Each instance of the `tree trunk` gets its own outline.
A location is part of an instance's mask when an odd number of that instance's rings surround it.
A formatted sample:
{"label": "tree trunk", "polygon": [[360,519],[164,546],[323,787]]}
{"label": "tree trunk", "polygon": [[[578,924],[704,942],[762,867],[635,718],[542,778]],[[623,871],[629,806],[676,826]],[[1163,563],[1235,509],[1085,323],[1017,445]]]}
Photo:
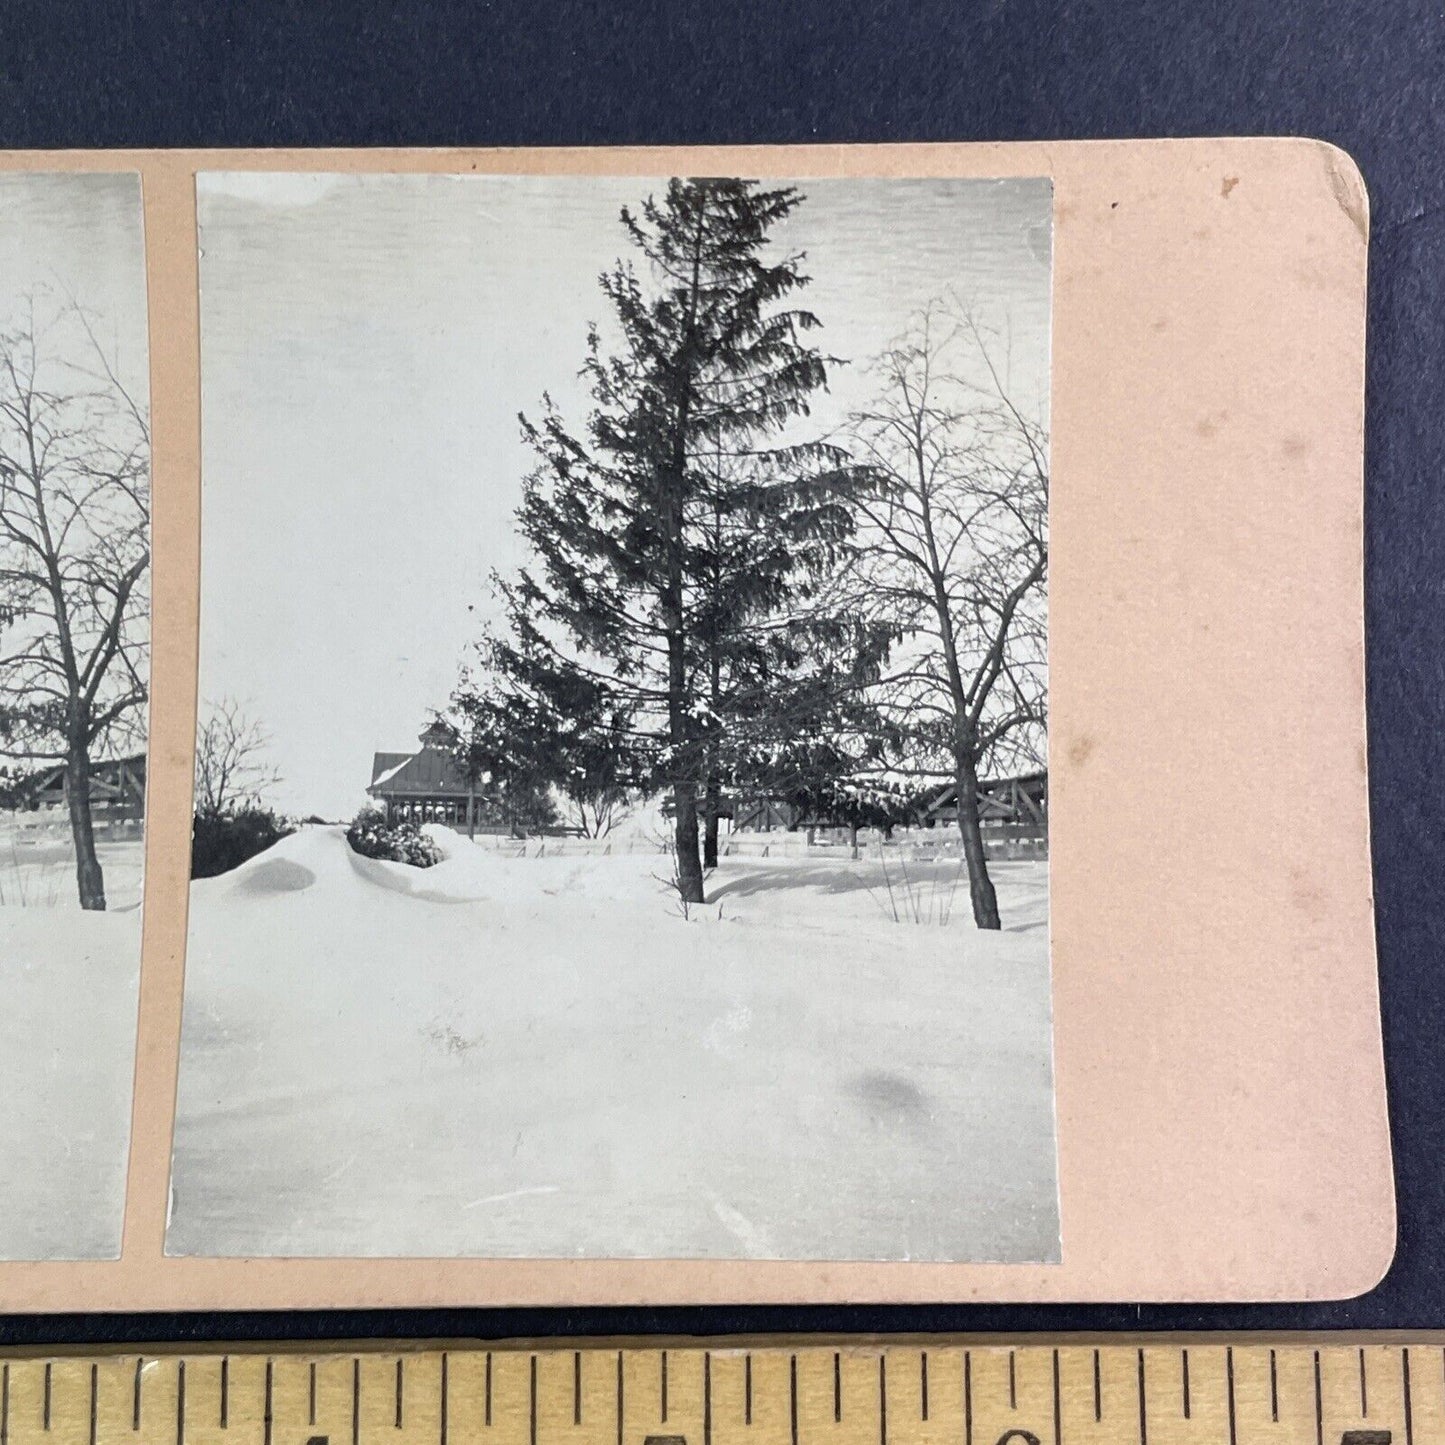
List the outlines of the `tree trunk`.
{"label": "tree trunk", "polygon": [[76,871],[80,906],[85,911],[105,911],[106,905],[102,867],[97,857],[90,801],[90,762],[86,745],[82,742],[71,742],[65,774],[65,789],[76,860]]}
{"label": "tree trunk", "polygon": [[670,454],[663,476],[658,519],[667,571],[660,598],[667,638],[669,735],[675,814],[675,862],[680,900],[685,904],[704,902],[703,870],[699,853],[697,795],[699,775],[704,771],[690,717],[689,662],[685,629],[683,558],[684,504],[688,494],[689,445],[692,439],[690,386],[697,361],[694,330],[700,298],[703,215],[699,209],[693,240],[692,269],[683,341],[674,381],[676,410],[671,429]]}
{"label": "tree trunk", "polygon": [[998,931],[1001,927],[995,888],[989,876],[978,814],[978,779],[974,762],[966,755],[956,760],[955,777],[958,821],[969,878],[970,897],[975,924],[980,929]]}
{"label": "tree trunk", "polygon": [[679,781],[674,787],[676,864],[680,899],[685,903],[704,903],[703,871],[699,854],[696,798],[695,787],[690,781]]}
{"label": "tree trunk", "polygon": [[852,821],[849,826],[850,846],[852,860],[857,861],[860,856],[858,840],[859,830],[859,826],[856,821]]}
{"label": "tree trunk", "polygon": [[718,867],[719,840],[720,788],[715,775],[710,774],[706,782],[704,812],[703,868],[708,869]]}
{"label": "tree trunk", "polygon": [[[703,872],[699,850],[697,794],[699,774],[703,771],[696,741],[691,736],[686,711],[689,702],[682,602],[683,588],[679,549],[675,542],[668,552],[669,578],[662,598],[668,623],[668,715],[675,815],[676,872],[680,899],[684,904],[704,902]],[[676,540],[680,527],[676,508],[669,507],[665,515],[667,528]],[[678,461],[676,475],[682,477],[682,461]]]}
{"label": "tree trunk", "polygon": [[[715,736],[708,742],[704,816],[704,868],[716,868],[718,861],[718,837],[720,802],[720,786],[718,776],[718,748]],[[716,729],[721,709],[721,660],[716,633],[709,641],[709,696],[711,707],[710,728]],[[714,592],[718,589],[719,584],[716,574],[713,579]]]}
{"label": "tree trunk", "polygon": [[475,840],[476,804],[475,787],[469,781],[467,803],[467,830],[469,840]]}

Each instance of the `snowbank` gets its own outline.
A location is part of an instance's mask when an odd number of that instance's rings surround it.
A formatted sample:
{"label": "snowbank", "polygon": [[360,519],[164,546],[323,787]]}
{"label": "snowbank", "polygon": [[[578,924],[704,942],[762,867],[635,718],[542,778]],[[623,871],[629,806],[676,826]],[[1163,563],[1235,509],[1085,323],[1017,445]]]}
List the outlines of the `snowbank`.
{"label": "snowbank", "polygon": [[139,910],[85,914],[76,905],[69,908],[0,908],[0,1071],[0,1245],[0,1259],[114,1258],[119,1254],[131,1108],[141,931]]}
{"label": "snowbank", "polygon": [[0,815],[0,1101],[0,1259],[112,1258],[119,1253],[131,1107],[140,952],[140,900],[143,845],[137,841],[100,844],[109,911],[89,914],[79,908],[73,850],[63,826],[38,828],[33,815]]}
{"label": "snowbank", "polygon": [[516,858],[452,835],[444,862],[424,870],[357,857],[338,828],[306,828],[230,874],[193,884],[170,1251],[182,1254],[1052,1259],[1059,1255],[1049,1049],[1046,864],[998,864],[1005,933],[974,932],[956,861],[908,865],[829,858],[727,859],[709,881],[709,903],[682,916],[663,854]]}
{"label": "snowbank", "polygon": [[[9,916],[12,910],[44,908],[79,910],[74,855],[68,832],[55,823],[43,829],[18,823],[15,815],[0,813],[0,921]],[[109,910],[122,911],[140,906],[144,847],[139,840],[119,842],[100,842],[97,850],[104,876]]]}

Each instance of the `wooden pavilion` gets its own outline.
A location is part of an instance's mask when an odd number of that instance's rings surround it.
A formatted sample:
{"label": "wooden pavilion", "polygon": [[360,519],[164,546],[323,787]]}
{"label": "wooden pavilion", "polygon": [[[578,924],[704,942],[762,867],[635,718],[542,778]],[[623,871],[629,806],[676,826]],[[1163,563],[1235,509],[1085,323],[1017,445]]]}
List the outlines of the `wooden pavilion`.
{"label": "wooden pavilion", "polygon": [[[1046,769],[1027,774],[983,781],[978,785],[978,802],[980,823],[986,839],[1010,839],[1031,842],[1046,842],[1048,834],[1048,774]],[[922,822],[930,827],[943,823],[956,824],[958,818],[957,789],[949,784],[924,809]]]}
{"label": "wooden pavilion", "polygon": [[476,780],[470,782],[448,746],[449,733],[441,724],[431,724],[419,736],[420,748],[412,753],[375,752],[371,780],[366,791],[385,812],[389,822],[438,823],[459,828],[481,828],[495,823],[489,803]]}
{"label": "wooden pavilion", "polygon": [[[141,753],[127,757],[93,762],[91,767],[90,799],[93,827],[97,837],[111,840],[140,837],[143,833],[147,754]],[[33,793],[42,822],[57,824],[68,815],[68,796],[64,765],[54,767],[37,779]]]}
{"label": "wooden pavilion", "polygon": [[[1031,847],[1046,847],[1048,820],[1048,770],[1041,770],[1027,774],[981,781],[978,790],[980,822],[987,843],[1016,843]],[[848,821],[767,797],[726,799],[722,815],[731,819],[731,827],[734,832],[815,831],[821,829],[848,832]],[[935,828],[941,825],[957,825],[957,788],[948,784],[920,805],[915,816],[899,827]]]}

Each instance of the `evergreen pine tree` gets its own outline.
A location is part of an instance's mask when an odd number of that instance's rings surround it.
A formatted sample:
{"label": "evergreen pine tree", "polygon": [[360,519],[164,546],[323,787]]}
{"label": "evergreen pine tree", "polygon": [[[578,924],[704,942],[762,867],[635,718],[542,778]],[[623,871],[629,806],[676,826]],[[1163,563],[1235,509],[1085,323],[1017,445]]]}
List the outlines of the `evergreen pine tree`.
{"label": "evergreen pine tree", "polygon": [[478,812],[483,810],[491,817],[506,824],[515,837],[525,837],[532,830],[548,828],[557,823],[557,811],[551,795],[551,779],[528,718],[511,697],[478,690],[454,700],[460,721],[438,718],[437,722],[448,731],[450,749],[468,788],[467,810],[469,836],[474,836]]}
{"label": "evergreen pine tree", "polygon": [[699,800],[714,819],[726,759],[738,720],[763,713],[778,669],[801,643],[789,612],[838,558],[853,527],[849,495],[859,476],[835,447],[787,439],[826,377],[825,357],[805,339],[819,322],[790,300],[807,282],[796,256],[769,257],[769,234],[802,200],[793,188],[765,189],[744,180],[672,180],[663,196],[621,215],[637,264],[621,262],[600,279],[612,312],[612,345],[593,327],[584,370],[595,403],[583,435],[574,434],[548,399],[541,419],[521,424],[540,461],[527,480],[517,522],[536,560],[505,588],[512,636],[495,647],[494,663],[513,686],[557,690],[565,683],[594,687],[600,710],[625,719],[643,791],[667,791],[673,815],[679,891],[685,902],[704,900],[698,834]]}
{"label": "evergreen pine tree", "polygon": [[546,654],[530,654],[520,667],[511,648],[487,639],[478,648],[483,674],[465,674],[452,699],[452,752],[467,781],[493,799],[507,780],[523,780],[526,795],[535,799],[554,790],[568,803],[569,823],[591,838],[604,834],[637,782],[630,717],[612,708],[610,692],[594,680],[553,664]]}
{"label": "evergreen pine tree", "polygon": [[718,822],[724,788],[789,792],[794,786],[776,760],[803,739],[857,731],[862,690],[873,682],[893,637],[886,627],[860,622],[833,587],[843,558],[850,555],[856,495],[872,476],[848,468],[843,454],[827,451],[822,471],[799,470],[791,453],[717,457],[699,504],[699,529],[705,540],[706,566],[699,585],[697,629],[705,662],[706,700],[702,793],[705,867],[717,864]]}

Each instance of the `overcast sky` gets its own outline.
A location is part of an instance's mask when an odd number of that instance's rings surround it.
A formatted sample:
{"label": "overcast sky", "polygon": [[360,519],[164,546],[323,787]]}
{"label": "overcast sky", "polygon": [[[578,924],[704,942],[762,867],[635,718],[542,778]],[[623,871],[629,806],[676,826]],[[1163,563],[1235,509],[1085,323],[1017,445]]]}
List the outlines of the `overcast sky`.
{"label": "overcast sky", "polygon": [[[577,429],[588,403],[578,379],[588,321],[607,319],[596,276],[627,250],[617,211],[666,185],[650,179],[258,175],[234,173],[198,177],[201,247],[203,502],[201,699],[236,698],[267,728],[283,782],[273,799],[287,811],[345,817],[363,801],[373,750],[409,750],[432,709],[445,707],[467,648],[494,613],[489,576],[523,561],[510,525],[531,457],[519,441],[517,419],[548,391]],[[896,337],[914,310],[951,289],[1000,330],[1012,392],[1041,413],[1048,397],[1051,201],[1048,181],[800,181],[806,200],[775,236],[780,247],[806,252],[804,304],[824,323],[818,342],[827,353],[861,362]],[[825,430],[870,394],[865,367],[835,368],[813,421]]]}
{"label": "overcast sky", "polygon": [[[138,402],[147,396],[147,317],[140,179],[137,174],[0,173],[0,332],[25,324],[31,304],[41,325],[74,300],[90,314],[98,340],[106,348],[119,378]],[[67,340],[73,340],[74,327],[62,329]]]}

